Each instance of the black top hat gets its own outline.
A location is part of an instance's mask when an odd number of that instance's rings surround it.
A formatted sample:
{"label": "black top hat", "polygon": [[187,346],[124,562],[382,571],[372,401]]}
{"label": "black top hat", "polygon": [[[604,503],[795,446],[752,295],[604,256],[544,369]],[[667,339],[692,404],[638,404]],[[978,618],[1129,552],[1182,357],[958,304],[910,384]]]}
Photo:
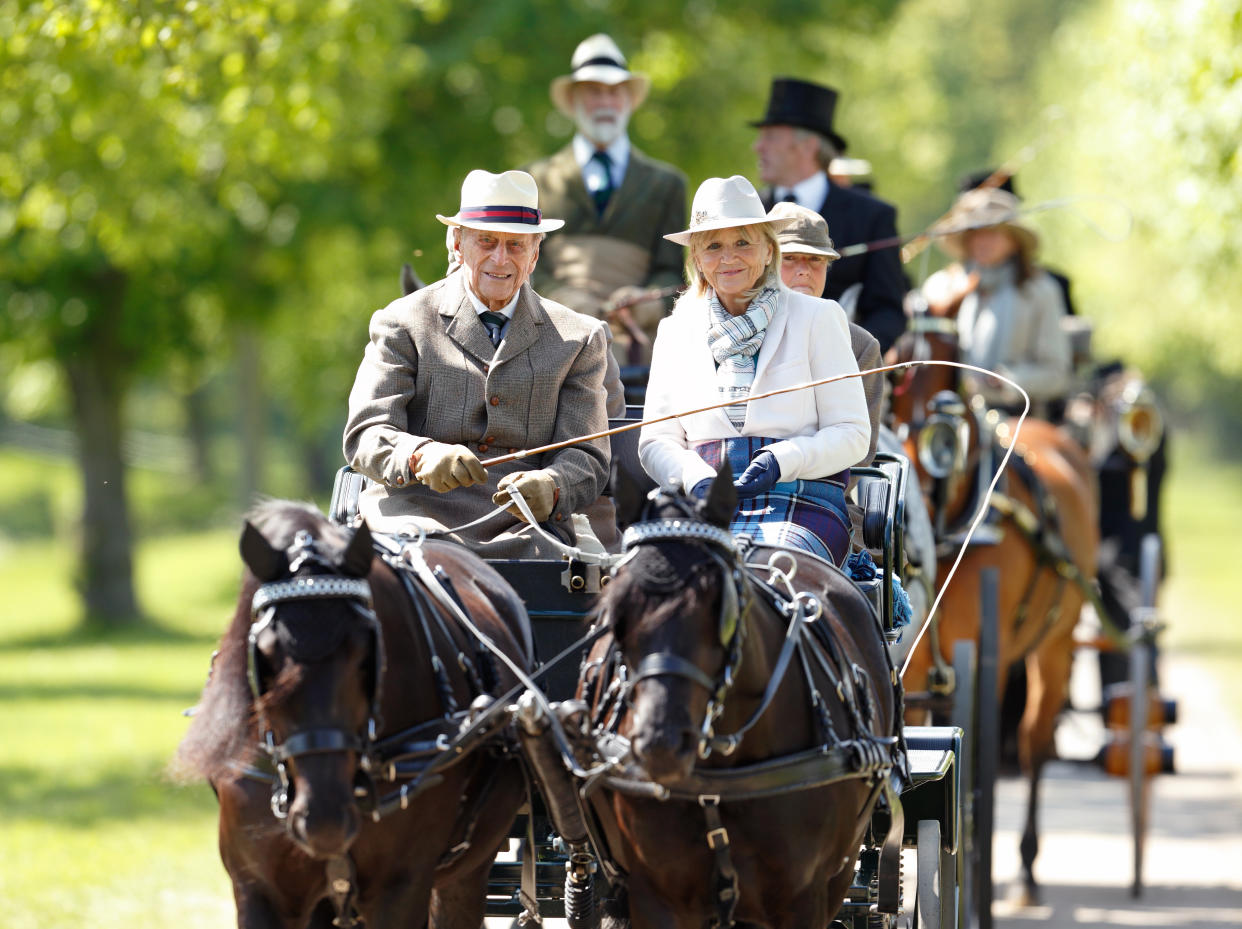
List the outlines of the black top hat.
{"label": "black top hat", "polygon": [[[995,170],[986,169],[969,173],[961,177],[958,186],[960,194],[978,188],[994,174]],[[1014,187],[1013,177],[1009,174],[1000,183],[991,185],[1019,197]]]}
{"label": "black top hat", "polygon": [[833,115],[838,96],[838,92],[829,87],[791,78],[775,78],[772,82],[767,111],[760,121],[751,122],[751,126],[788,125],[813,131],[827,137],[842,154],[847,148],[846,142],[832,127]]}

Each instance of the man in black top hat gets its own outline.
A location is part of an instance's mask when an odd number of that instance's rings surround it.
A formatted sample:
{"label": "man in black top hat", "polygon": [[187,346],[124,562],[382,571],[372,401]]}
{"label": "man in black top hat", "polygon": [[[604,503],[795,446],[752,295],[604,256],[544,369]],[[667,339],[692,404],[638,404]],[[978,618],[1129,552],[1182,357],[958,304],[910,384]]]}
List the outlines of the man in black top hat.
{"label": "man in black top hat", "polygon": [[[863,191],[837,185],[828,176],[827,169],[832,160],[845,152],[846,142],[832,127],[833,114],[838,96],[835,89],[791,78],[773,79],[766,115],[752,124],[761,130],[754,146],[761,180],[769,186],[762,195],[767,208],[784,199],[819,212],[828,223],[830,233],[838,248],[896,238],[896,208]],[[906,326],[903,303],[906,286],[896,245],[838,259],[829,270],[824,296],[841,302],[852,320],[872,333],[886,352]]]}

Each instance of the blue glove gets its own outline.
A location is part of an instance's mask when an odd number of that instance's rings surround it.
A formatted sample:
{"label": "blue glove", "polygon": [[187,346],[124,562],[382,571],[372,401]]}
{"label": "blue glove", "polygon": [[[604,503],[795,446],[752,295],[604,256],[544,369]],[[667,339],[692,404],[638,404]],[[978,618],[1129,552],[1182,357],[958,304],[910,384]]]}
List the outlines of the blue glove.
{"label": "blue glove", "polygon": [[761,450],[752,459],[744,471],[733,483],[739,499],[748,499],[771,490],[780,479],[780,467],[774,455],[766,450]]}
{"label": "blue glove", "polygon": [[693,498],[700,501],[705,500],[715,478],[705,478],[695,483],[689,490],[688,494]]}

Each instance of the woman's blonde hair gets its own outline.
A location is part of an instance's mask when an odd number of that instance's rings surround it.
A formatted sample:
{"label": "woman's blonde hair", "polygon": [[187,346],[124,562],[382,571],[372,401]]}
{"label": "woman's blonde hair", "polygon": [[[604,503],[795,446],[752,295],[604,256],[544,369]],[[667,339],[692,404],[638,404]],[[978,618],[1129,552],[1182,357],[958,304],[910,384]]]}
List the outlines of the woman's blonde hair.
{"label": "woman's blonde hair", "polygon": [[[771,223],[759,222],[735,227],[755,240],[769,244],[771,248],[771,258],[754,286],[742,294],[748,300],[752,299],[765,287],[778,287],[780,283],[779,273],[781,258],[780,244]],[[688,286],[688,296],[705,297],[710,290],[710,286],[699,269],[696,260],[711,236],[720,230],[694,231],[690,237],[685,263],[685,273]]]}

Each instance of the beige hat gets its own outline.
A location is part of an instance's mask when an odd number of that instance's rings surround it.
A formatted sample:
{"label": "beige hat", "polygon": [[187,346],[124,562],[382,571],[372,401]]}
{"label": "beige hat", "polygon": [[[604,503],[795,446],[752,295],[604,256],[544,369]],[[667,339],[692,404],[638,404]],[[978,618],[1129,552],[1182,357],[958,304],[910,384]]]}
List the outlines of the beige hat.
{"label": "beige hat", "polygon": [[1033,256],[1038,246],[1038,235],[1034,230],[1020,222],[1020,201],[1016,196],[1000,188],[976,188],[961,194],[945,218],[931,230],[938,237],[941,247],[950,255],[959,259],[965,256],[965,234],[971,230],[1000,226],[1010,231],[1028,259]]}
{"label": "beige hat", "polygon": [[553,102],[562,113],[573,119],[572,87],[577,82],[594,82],[610,85],[627,84],[632,102],[632,108],[636,109],[645,99],[651,86],[647,76],[630,72],[625,58],[616,44],[608,35],[600,33],[584,39],[577,47],[571,59],[572,73],[555,78],[550,84],[550,95]]}
{"label": "beige hat", "polygon": [[778,233],[777,237],[782,254],[806,254],[824,256],[830,259],[840,258],[839,252],[835,250],[826,220],[819,213],[792,202],[780,202],[775,205],[768,215],[773,218],[790,218],[793,222]]}
{"label": "beige hat", "polygon": [[456,215],[448,217],[436,213],[436,218],[447,226],[460,226],[474,229],[514,233],[545,233],[561,228],[565,223],[559,219],[544,219],[538,207],[538,189],[534,178],[526,172],[514,170],[494,174],[481,170],[472,170],[462,184],[460,206]]}
{"label": "beige hat", "polygon": [[681,245],[689,245],[691,235],[697,232],[767,223],[777,233],[795,221],[791,218],[774,217],[765,211],[761,199],[750,181],[738,174],[727,178],[708,178],[700,185],[694,197],[691,210],[691,226],[686,230],[665,235],[664,238]]}

